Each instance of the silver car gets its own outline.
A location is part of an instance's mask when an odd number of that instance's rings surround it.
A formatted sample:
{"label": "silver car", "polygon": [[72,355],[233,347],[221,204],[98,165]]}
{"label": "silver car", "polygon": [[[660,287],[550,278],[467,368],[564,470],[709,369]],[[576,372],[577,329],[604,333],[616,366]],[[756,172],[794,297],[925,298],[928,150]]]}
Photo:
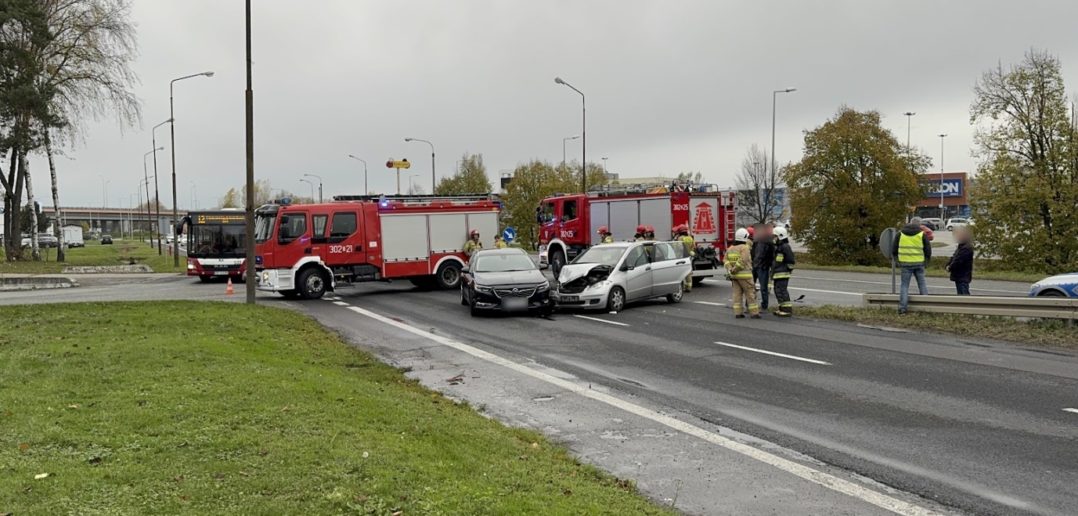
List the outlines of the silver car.
{"label": "silver car", "polygon": [[558,284],[550,296],[558,306],[591,309],[603,309],[613,312],[621,311],[627,303],[664,296],[672,303],[680,302],[683,294],[683,281],[692,273],[690,260],[686,257],[681,243],[657,242],[641,242],[616,243],[593,246],[577,257],[560,271]]}

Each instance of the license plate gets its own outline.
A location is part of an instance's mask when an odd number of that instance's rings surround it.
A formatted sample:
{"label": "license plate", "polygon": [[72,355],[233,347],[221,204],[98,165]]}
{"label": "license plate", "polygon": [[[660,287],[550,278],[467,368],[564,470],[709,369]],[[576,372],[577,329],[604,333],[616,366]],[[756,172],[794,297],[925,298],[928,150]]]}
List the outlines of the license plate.
{"label": "license plate", "polygon": [[229,274],[228,271],[215,271],[214,275],[219,276],[226,276]]}
{"label": "license plate", "polygon": [[528,306],[528,299],[521,297],[519,298],[506,298],[502,300],[502,305],[505,310],[509,311],[522,310],[526,310]]}
{"label": "license plate", "polygon": [[560,301],[567,302],[575,302],[579,301],[579,296],[566,295],[562,295],[558,297],[559,302]]}

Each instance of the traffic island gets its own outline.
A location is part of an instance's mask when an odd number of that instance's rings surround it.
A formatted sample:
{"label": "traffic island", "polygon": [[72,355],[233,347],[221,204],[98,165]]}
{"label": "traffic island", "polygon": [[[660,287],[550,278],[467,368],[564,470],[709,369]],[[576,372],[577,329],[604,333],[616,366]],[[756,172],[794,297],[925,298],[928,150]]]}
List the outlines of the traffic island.
{"label": "traffic island", "polygon": [[0,424],[6,445],[0,448],[0,514],[14,513],[166,513],[561,514],[669,514],[637,493],[634,486],[580,463],[535,432],[507,427],[406,378],[403,373],[350,346],[306,316],[287,310],[228,303],[184,302],[96,303],[0,307]]}
{"label": "traffic island", "polygon": [[63,276],[45,275],[0,275],[0,291],[18,291],[48,289],[69,288],[78,287],[79,285],[77,281],[71,278]]}

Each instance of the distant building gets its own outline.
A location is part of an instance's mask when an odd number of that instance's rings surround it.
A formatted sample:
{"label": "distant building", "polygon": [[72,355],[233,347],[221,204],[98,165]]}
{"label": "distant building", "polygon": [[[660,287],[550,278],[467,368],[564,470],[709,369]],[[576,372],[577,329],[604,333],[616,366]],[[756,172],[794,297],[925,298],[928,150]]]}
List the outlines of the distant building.
{"label": "distant building", "polygon": [[[921,181],[928,195],[918,203],[914,211],[918,217],[938,217],[945,220],[952,217],[968,217],[970,213],[970,206],[968,193],[969,181],[968,173],[964,171],[959,172],[927,173],[922,175]],[[941,211],[941,191],[943,208]]]}

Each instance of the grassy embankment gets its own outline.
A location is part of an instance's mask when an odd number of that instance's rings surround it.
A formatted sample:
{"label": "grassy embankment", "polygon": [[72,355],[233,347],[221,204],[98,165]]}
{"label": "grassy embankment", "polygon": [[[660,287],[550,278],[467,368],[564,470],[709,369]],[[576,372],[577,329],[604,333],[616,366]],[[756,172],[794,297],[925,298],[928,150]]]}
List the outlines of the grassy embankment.
{"label": "grassy embankment", "polygon": [[[173,259],[164,248],[164,254],[159,256],[156,245],[151,248],[147,242],[115,240],[113,245],[102,245],[97,241],[86,241],[86,247],[67,249],[65,262],[55,262],[57,249],[42,249],[43,261],[24,260],[12,262],[5,261],[2,248],[0,251],[0,273],[50,274],[61,273],[65,266],[95,266],[122,265],[134,263],[146,264],[155,272],[185,272],[186,263],[182,255],[179,268],[173,266]],[[26,256],[30,255],[27,249]]]}
{"label": "grassy embankment", "polygon": [[915,312],[902,316],[892,309],[837,306],[827,305],[818,307],[806,306],[797,308],[797,315],[802,316],[845,321],[871,325],[1002,340],[1025,345],[1043,346],[1078,349],[1078,329],[1066,326],[1065,321],[1049,320],[1019,321],[1012,318]]}
{"label": "grassy embankment", "polygon": [[399,372],[350,347],[306,317],[284,310],[225,303],[157,302],[0,307],[0,514],[116,513],[279,514],[357,512],[383,514],[633,514],[666,512],[637,494],[632,486],[579,463],[535,432],[509,428],[422,387]]}

